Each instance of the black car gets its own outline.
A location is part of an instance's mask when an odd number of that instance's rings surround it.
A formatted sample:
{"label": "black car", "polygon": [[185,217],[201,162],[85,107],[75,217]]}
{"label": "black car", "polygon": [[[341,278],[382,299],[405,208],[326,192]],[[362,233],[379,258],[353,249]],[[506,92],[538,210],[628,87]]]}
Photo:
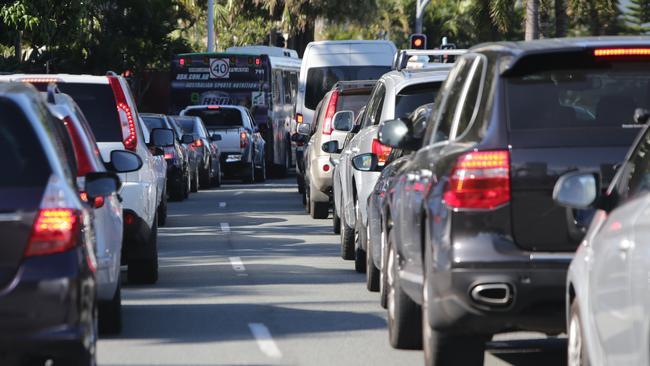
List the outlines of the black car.
{"label": "black car", "polygon": [[199,180],[201,188],[209,188],[212,186],[219,186],[221,182],[220,150],[216,142],[221,139],[221,135],[217,134],[210,135],[202,121],[199,117],[193,117],[189,116],[185,117],[182,116],[175,119],[178,124],[183,130],[184,133],[192,136],[194,140],[193,144],[197,152],[197,156],[199,175]]}
{"label": "black car", "polygon": [[[81,201],[76,181],[77,165],[74,149],[63,124],[50,114],[37,91],[33,87],[23,84],[3,83],[0,88],[0,165],[10,174],[3,174],[0,180],[0,234],[3,238],[0,252],[0,364],[37,363],[53,358],[57,364],[82,365],[94,365],[97,335],[96,272],[95,241],[91,223],[93,210]],[[95,197],[116,193],[120,181],[114,173],[101,172],[86,174],[84,189],[93,202]]]}
{"label": "black car", "polygon": [[183,118],[180,116],[167,116],[168,120],[177,134],[182,136],[180,141],[184,149],[187,154],[188,172],[189,181],[188,186],[188,190],[192,192],[197,192],[199,187],[199,162],[197,149],[194,143],[194,137],[191,135],[187,135],[178,121],[178,118]]}
{"label": "black car", "polygon": [[[381,217],[388,186],[391,178],[398,173],[401,167],[408,162],[413,151],[421,147],[421,142],[420,144],[415,143],[408,147],[398,148],[392,149],[388,157],[375,186],[368,199],[368,231],[366,247],[362,249],[366,251],[366,263],[362,264],[366,271],[367,289],[370,291],[380,291],[380,270],[383,266],[382,259],[386,257],[386,253],[383,253],[384,249],[381,238],[383,230]],[[419,138],[419,142],[426,131],[428,120],[432,111],[433,103],[429,103],[419,107],[411,114],[406,122],[409,123],[415,137]],[[382,291],[381,302],[384,307],[386,306],[385,297],[385,291]],[[357,161],[353,160],[353,164]]]}
{"label": "black car", "polygon": [[[167,190],[171,199],[180,201],[187,198],[190,188],[190,174],[189,153],[187,149],[183,144],[183,131],[175,124],[170,121],[167,116],[160,114],[151,114],[141,113],[140,115],[148,129],[151,131],[155,128],[171,129],[175,135],[174,147],[164,147],[164,156],[167,163]],[[186,142],[190,143],[190,138],[188,135]]]}
{"label": "black car", "polygon": [[[591,216],[591,211],[566,209],[555,204],[552,197],[553,187],[559,176],[570,171],[597,172],[606,188],[641,126],[632,119],[637,107],[647,107],[650,103],[650,72],[647,67],[650,42],[647,38],[564,39],[479,45],[460,57],[438,96],[423,145],[391,180],[384,214],[385,238],[388,248],[387,273],[390,342],[397,347],[414,348],[422,341],[427,365],[483,364],[484,342],[497,332],[524,330],[556,334],[565,330],[564,308],[566,272],[575,250],[581,241]],[[379,127],[382,143],[397,147],[404,146],[414,138],[403,120],[392,120]],[[417,330],[422,325],[423,340]]]}

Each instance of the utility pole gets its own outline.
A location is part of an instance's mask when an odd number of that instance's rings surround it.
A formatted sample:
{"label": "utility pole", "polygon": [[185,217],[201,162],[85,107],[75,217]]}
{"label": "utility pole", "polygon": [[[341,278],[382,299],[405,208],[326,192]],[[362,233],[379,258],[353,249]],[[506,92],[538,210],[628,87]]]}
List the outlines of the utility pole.
{"label": "utility pole", "polygon": [[422,33],[423,29],[423,20],[424,10],[428,4],[429,4],[430,0],[417,0],[416,9],[416,24],[415,33],[420,34]]}
{"label": "utility pole", "polygon": [[208,0],[208,6],[207,13],[208,17],[207,21],[208,25],[208,30],[207,43],[208,41],[207,50],[209,52],[214,52],[215,43],[214,34],[215,36],[214,29],[214,0]]}

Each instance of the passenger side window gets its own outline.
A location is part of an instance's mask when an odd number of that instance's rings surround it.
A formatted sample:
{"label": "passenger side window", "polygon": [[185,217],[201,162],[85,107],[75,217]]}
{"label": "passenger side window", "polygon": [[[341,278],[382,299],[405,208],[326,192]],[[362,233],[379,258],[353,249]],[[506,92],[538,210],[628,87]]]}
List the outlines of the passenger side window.
{"label": "passenger side window", "polygon": [[295,73],[291,73],[287,71],[283,71],[284,102],[287,104],[293,104],[294,94],[295,96],[294,89],[294,85],[292,85],[292,75],[295,75]]}
{"label": "passenger side window", "polygon": [[458,61],[456,65],[450,72],[438,95],[437,95],[434,109],[435,111],[432,115],[432,120],[430,124],[430,128],[424,140],[431,144],[447,140],[451,137],[452,129],[454,125],[457,104],[462,94],[467,77],[467,75],[472,63],[470,58],[464,57]]}
{"label": "passenger side window", "polygon": [[462,135],[471,124],[476,117],[480,106],[481,93],[483,88],[483,82],[485,78],[485,59],[481,56],[477,56],[472,63],[469,72],[465,86],[465,91],[460,100],[457,109],[455,127],[452,132],[454,139]]}
{"label": "passenger side window", "polygon": [[275,70],[274,75],[272,96],[274,105],[284,104],[283,97],[284,99],[283,90],[283,85],[282,70]]}
{"label": "passenger side window", "polygon": [[372,97],[371,98],[366,111],[364,120],[362,128],[378,124],[381,117],[381,113],[383,109],[383,104],[385,97],[386,89],[384,85],[380,83],[376,87]]}
{"label": "passenger side window", "polygon": [[650,133],[646,132],[640,141],[631,157],[623,168],[620,181],[617,185],[618,196],[621,202],[632,199],[642,194],[650,191]]}

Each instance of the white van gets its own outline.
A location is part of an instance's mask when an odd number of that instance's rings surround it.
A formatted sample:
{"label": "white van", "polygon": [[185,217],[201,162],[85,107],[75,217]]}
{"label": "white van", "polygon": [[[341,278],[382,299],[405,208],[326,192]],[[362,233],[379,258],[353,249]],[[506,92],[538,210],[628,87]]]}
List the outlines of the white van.
{"label": "white van", "polygon": [[[311,123],[317,105],[336,82],[352,80],[375,80],[391,70],[392,65],[397,49],[393,42],[385,40],[346,40],[342,41],[321,41],[309,43],[305,50],[301,65],[292,131],[295,132],[298,123]],[[296,167],[298,171],[302,171],[302,146],[296,146]],[[301,193],[304,185],[300,180],[301,174],[298,174],[299,179],[298,183]]]}

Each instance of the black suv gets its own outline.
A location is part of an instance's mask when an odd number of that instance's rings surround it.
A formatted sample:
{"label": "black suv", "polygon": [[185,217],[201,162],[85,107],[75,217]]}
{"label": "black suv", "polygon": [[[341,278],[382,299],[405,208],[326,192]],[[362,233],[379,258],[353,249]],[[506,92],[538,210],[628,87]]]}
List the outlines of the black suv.
{"label": "black suv", "polygon": [[[650,38],[617,38],[561,39],[526,42],[481,44],[460,57],[438,95],[423,145],[391,180],[385,209],[389,326],[392,344],[397,347],[417,347],[422,340],[427,365],[461,365],[482,364],[485,342],[495,333],[518,330],[528,330],[556,334],[564,330],[565,281],[567,268],[592,216],[592,211],[569,209],[556,205],[551,196],[558,176],[571,171],[598,172],[606,188],[641,126],[634,122],[635,109],[650,106],[650,70],[646,67],[650,56]],[[413,139],[404,120],[386,121],[379,129],[380,142],[396,147],[409,146]],[[423,339],[416,330],[422,324]]]}

